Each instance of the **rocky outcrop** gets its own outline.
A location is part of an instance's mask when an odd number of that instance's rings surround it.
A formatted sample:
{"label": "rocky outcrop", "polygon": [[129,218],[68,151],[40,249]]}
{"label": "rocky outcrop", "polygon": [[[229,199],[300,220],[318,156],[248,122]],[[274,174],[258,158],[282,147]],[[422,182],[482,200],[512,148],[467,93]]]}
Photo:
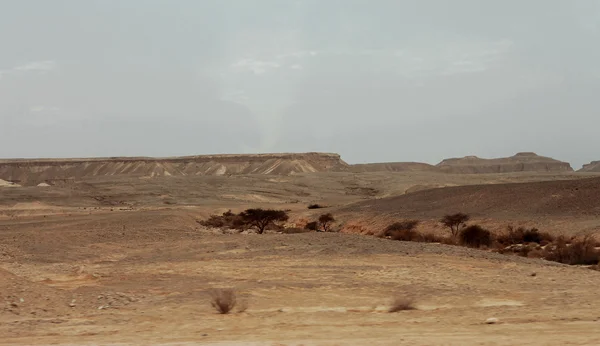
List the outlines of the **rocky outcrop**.
{"label": "rocky outcrop", "polygon": [[434,166],[429,164],[416,162],[388,162],[386,163],[379,163],[357,164],[351,165],[349,169],[352,172],[358,173],[369,172],[416,172],[431,171],[435,171],[438,169]]}
{"label": "rocky outcrop", "polygon": [[528,152],[523,153],[519,153],[514,156],[506,158],[489,159],[485,159],[474,156],[469,156],[462,158],[454,158],[444,160],[435,166],[441,171],[447,173],[466,174],[489,173],[533,172],[568,172],[573,171],[569,163],[556,160],[551,158],[540,156],[534,153]]}
{"label": "rocky outcrop", "polygon": [[41,182],[64,179],[76,179],[93,176],[110,176],[121,175],[150,177],[159,176],[212,175],[264,174],[285,175],[308,172],[321,172],[344,171],[348,169],[348,164],[344,162],[338,154],[322,153],[285,153],[281,154],[232,155],[208,155],[165,158],[131,157],[76,159],[42,159],[28,160],[24,159],[6,160],[0,160],[0,179],[17,183],[24,183],[28,185],[36,185]]}
{"label": "rocky outcrop", "polygon": [[583,165],[583,167],[577,171],[580,172],[600,172],[600,161],[593,161],[588,164]]}

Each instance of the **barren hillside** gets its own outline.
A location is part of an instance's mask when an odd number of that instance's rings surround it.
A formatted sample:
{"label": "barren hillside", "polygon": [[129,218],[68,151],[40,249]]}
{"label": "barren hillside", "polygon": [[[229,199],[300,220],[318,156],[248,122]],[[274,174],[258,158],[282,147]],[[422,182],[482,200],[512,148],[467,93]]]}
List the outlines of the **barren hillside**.
{"label": "barren hillside", "polygon": [[518,153],[511,157],[506,158],[488,159],[481,158],[474,156],[469,156],[462,158],[454,158],[444,160],[437,165],[438,169],[443,172],[461,174],[486,173],[532,172],[530,171],[545,172],[568,172],[573,171],[569,163],[556,160],[551,158],[540,156],[534,153],[526,153]]}
{"label": "barren hillside", "polygon": [[361,202],[341,209],[342,212],[353,213],[371,213],[396,215],[400,217],[438,217],[444,214],[459,211],[482,217],[494,217],[501,218],[506,216],[519,217],[600,217],[600,178],[589,179],[503,184],[477,185],[450,187],[421,191],[404,195]]}
{"label": "barren hillside", "polygon": [[173,176],[218,175],[262,174],[285,175],[304,172],[325,172],[346,170],[348,166],[338,154],[320,153],[290,153],[286,154],[230,155],[215,155],[162,158],[154,158],[136,157],[71,159],[0,160],[0,179],[29,185],[33,185],[46,180],[65,179],[75,179],[93,176],[113,176],[118,175],[141,176]]}

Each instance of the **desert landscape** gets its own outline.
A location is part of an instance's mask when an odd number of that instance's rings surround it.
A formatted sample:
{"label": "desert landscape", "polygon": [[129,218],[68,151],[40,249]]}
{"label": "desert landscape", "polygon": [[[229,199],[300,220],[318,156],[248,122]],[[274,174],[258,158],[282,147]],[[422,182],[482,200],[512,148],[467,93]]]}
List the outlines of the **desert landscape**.
{"label": "desert landscape", "polygon": [[[161,158],[28,159],[0,160],[0,345],[599,345],[600,302],[597,297],[600,223],[600,164],[594,161],[577,172],[568,163],[526,152],[505,158],[485,159],[472,156],[447,159],[436,165],[414,162],[397,162],[350,165],[335,153],[299,153],[291,154],[220,155]],[[286,214],[267,223],[262,235],[255,226],[251,210],[275,210]],[[463,214],[468,217],[456,223],[456,237],[443,218]],[[324,214],[332,217],[326,222],[319,221]],[[478,236],[469,239],[467,230]]]}

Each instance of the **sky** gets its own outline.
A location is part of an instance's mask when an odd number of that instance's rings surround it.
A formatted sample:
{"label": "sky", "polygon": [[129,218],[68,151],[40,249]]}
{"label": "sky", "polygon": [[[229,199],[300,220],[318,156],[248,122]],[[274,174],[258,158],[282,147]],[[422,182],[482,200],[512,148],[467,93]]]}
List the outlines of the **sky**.
{"label": "sky", "polygon": [[232,153],[334,151],[349,163],[408,161],[436,163],[445,158],[472,155],[489,158],[509,156],[526,150],[570,162],[576,168],[600,156],[600,0],[489,0],[52,0],[0,0],[0,158],[131,156],[164,156]]}

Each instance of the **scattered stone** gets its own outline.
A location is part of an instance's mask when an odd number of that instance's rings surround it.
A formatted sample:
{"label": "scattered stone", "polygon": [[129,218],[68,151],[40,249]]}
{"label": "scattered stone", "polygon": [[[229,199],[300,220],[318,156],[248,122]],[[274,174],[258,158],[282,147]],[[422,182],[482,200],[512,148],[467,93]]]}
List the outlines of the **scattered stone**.
{"label": "scattered stone", "polygon": [[534,277],[538,274],[534,272],[530,274],[532,275],[530,276]]}
{"label": "scattered stone", "polygon": [[496,324],[500,321],[496,318],[488,318],[485,322],[485,324]]}

